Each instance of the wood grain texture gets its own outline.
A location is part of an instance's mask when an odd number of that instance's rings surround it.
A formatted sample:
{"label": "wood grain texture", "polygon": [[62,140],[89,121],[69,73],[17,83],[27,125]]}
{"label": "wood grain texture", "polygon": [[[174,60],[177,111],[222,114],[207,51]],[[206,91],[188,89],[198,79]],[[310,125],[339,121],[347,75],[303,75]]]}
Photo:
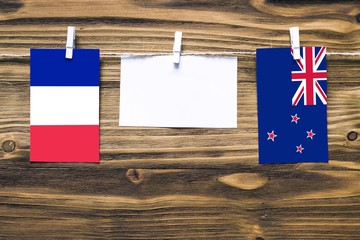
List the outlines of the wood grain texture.
{"label": "wood grain texture", "polygon": [[[359,56],[328,56],[328,98],[329,164],[304,164],[258,165],[257,150],[257,121],[255,55],[240,55],[238,62],[238,129],[212,129],[130,128],[118,127],[118,115],[120,59],[116,57],[101,57],[101,164],[29,164],[29,58],[0,58],[0,199],[0,239],[258,239],[360,239],[360,136],[360,103]],[[105,1],[77,0],[48,1],[42,0],[0,0],[0,54],[27,54],[32,47],[61,48],[65,46],[67,25],[77,25],[77,48],[100,48],[102,52],[172,52],[173,31],[183,31],[183,50],[201,52],[224,51],[253,51],[257,48],[289,46],[289,26],[300,26],[302,45],[326,45],[329,52],[360,52],[359,1],[328,1],[202,0],[109,0]]]}

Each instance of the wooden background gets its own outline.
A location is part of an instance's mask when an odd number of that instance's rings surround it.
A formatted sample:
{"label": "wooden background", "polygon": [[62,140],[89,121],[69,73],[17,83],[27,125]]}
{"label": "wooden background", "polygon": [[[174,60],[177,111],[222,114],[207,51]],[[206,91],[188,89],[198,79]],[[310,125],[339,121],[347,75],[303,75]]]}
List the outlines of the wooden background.
{"label": "wooden background", "polygon": [[[257,155],[257,124],[255,55],[238,55],[238,129],[147,129],[118,127],[118,116],[120,61],[118,57],[104,56],[101,60],[101,164],[29,164],[29,57],[8,57],[1,55],[0,60],[0,239],[247,239],[360,239],[360,141],[358,135],[360,128],[360,81],[359,76],[360,56],[328,55],[328,127],[330,164],[259,165]],[[300,26],[302,45],[326,45],[329,52],[360,53],[360,1],[242,0],[109,0],[105,1],[93,0],[6,0],[0,2],[0,54],[29,54],[29,48],[64,48],[66,40],[66,27],[74,24],[77,28],[77,48],[100,48],[102,52],[172,52],[174,30],[183,31],[183,51],[209,52],[216,51],[253,51],[257,48],[289,46],[289,27]]]}

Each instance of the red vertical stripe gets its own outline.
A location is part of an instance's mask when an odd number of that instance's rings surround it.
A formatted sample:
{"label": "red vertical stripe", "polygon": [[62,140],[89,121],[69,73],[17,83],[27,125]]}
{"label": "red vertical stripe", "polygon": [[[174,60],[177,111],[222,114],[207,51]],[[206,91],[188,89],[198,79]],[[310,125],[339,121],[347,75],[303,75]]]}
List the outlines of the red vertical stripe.
{"label": "red vertical stripe", "polygon": [[77,126],[71,125],[72,126],[63,125],[59,126],[48,125],[30,126],[30,162],[90,162],[99,163],[99,125],[81,125]]}
{"label": "red vertical stripe", "polygon": [[306,104],[309,105],[314,105],[314,80],[313,71],[314,73],[313,66],[313,55],[312,57],[313,52],[313,48],[311,47],[306,47],[305,49],[306,59],[305,57],[306,64],[305,62],[306,68],[306,86],[305,84],[306,92]]}

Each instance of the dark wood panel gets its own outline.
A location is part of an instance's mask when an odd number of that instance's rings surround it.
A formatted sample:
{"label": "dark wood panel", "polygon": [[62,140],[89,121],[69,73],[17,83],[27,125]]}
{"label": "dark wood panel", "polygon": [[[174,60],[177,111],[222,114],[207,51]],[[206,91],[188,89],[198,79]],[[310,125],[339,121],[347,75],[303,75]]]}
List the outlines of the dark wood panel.
{"label": "dark wood panel", "polygon": [[[358,239],[360,235],[360,141],[358,135],[360,128],[360,93],[359,72],[360,56],[328,55],[328,123],[330,164],[302,164],[258,165],[255,55],[238,55],[238,129],[213,129],[127,128],[118,126],[118,111],[120,76],[120,57],[101,56],[101,164],[29,163],[29,57],[0,57],[0,218],[0,239],[247,239],[265,240],[272,239]],[[0,54],[14,54],[27,55],[31,47],[61,48],[65,46],[67,25],[77,25],[77,48],[100,48],[102,52],[172,52],[173,31],[179,30],[184,32],[183,48],[184,52],[242,51],[253,52],[260,47],[289,47],[289,26],[300,26],[302,45],[326,45],[329,52],[360,53],[359,1],[297,1],[233,0],[229,1],[179,0],[149,0],[96,1],[84,0],[47,1],[43,0],[12,0],[0,2]]]}

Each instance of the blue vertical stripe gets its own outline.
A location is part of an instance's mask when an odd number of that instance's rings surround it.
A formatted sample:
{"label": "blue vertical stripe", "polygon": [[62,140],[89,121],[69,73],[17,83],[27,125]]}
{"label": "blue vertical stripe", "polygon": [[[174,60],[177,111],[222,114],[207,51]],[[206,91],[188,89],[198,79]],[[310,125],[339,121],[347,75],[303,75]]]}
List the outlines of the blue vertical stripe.
{"label": "blue vertical stripe", "polygon": [[100,76],[100,53],[99,49],[73,49],[73,59],[65,59],[65,49],[30,49],[30,85],[33,86],[99,86]]}

